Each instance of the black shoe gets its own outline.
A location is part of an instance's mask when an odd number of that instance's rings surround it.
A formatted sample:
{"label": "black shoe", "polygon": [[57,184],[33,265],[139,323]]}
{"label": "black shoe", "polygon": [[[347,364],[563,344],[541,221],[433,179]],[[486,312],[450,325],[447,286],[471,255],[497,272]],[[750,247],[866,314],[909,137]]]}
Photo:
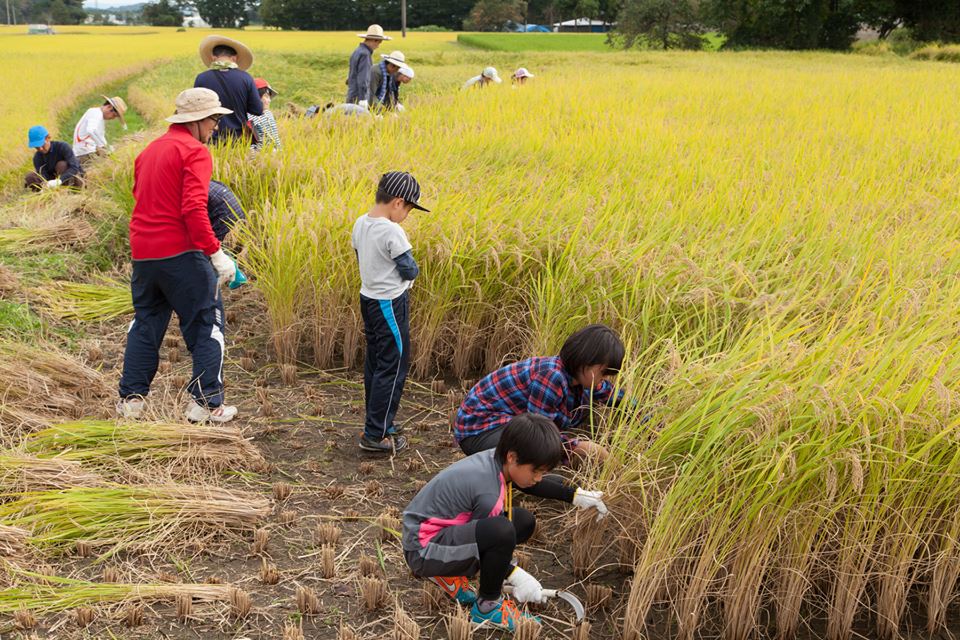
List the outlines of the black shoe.
{"label": "black shoe", "polygon": [[402,436],[397,436],[389,437],[379,441],[371,439],[365,435],[360,438],[359,446],[361,450],[378,453],[385,453],[390,454],[395,452],[399,452],[406,448],[407,444],[406,438]]}

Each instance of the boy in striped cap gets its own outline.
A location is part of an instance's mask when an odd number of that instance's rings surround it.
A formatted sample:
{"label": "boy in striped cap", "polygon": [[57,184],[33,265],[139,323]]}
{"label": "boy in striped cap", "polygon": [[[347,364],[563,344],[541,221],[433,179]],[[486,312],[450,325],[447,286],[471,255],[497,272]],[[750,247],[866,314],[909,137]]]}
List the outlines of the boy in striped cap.
{"label": "boy in striped cap", "polygon": [[420,188],[415,178],[407,172],[392,171],[384,174],[380,179],[373,208],[356,221],[352,234],[352,244],[357,256],[361,278],[360,303],[367,345],[364,372],[365,406],[365,423],[359,445],[362,450],[375,453],[395,453],[405,448],[407,443],[394,423],[409,364],[409,288],[420,271],[412,255],[412,247],[401,225],[413,209],[430,211],[419,204]]}

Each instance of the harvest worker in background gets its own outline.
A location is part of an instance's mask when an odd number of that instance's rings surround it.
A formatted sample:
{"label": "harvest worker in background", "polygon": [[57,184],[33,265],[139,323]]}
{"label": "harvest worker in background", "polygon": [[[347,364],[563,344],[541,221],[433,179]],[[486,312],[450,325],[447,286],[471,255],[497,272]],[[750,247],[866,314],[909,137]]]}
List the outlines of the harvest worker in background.
{"label": "harvest worker in background", "polygon": [[463,90],[475,86],[483,88],[492,82],[499,84],[503,81],[499,76],[497,71],[493,66],[489,66],[484,69],[480,75],[468,79],[463,86]]}
{"label": "harvest worker in background", "polygon": [[229,233],[239,224],[246,220],[246,216],[241,204],[233,191],[225,184],[219,181],[210,179],[207,209],[212,229],[218,241],[222,243]]}
{"label": "harvest worker in background", "polygon": [[83,177],[83,171],[70,145],[64,142],[51,140],[50,136],[46,128],[39,125],[30,128],[28,132],[28,146],[35,150],[33,158],[34,171],[25,175],[25,188],[38,191],[44,188],[55,188],[62,185],[80,188],[84,185]]}
{"label": "harvest worker in background", "polygon": [[256,136],[248,116],[263,116],[263,105],[253,79],[247,71],[253,63],[253,54],[245,45],[235,40],[221,36],[211,35],[201,41],[199,49],[201,60],[210,69],[201,73],[196,77],[194,87],[202,87],[214,91],[218,96],[221,104],[233,112],[224,116],[214,134],[212,142],[216,143],[233,139],[243,138],[251,145],[256,142]]}
{"label": "harvest worker in background", "polygon": [[263,114],[259,115],[247,114],[256,135],[252,146],[256,151],[266,147],[271,147],[274,151],[282,149],[276,118],[270,108],[272,97],[279,95],[264,78],[255,78],[254,82],[263,105]]}
{"label": "harvest worker in background", "polygon": [[123,128],[127,128],[124,118],[127,107],[122,98],[103,96],[105,102],[101,106],[88,109],[75,127],[73,138],[73,151],[83,167],[98,154],[110,151],[106,136],[105,121],[119,118]]}
{"label": "harvest worker in background", "polygon": [[403,111],[404,107],[399,101],[399,85],[409,82],[412,77],[412,71],[407,67],[404,54],[398,50],[382,56],[383,60],[371,70],[370,91],[368,100],[371,107],[378,107],[382,109]]}
{"label": "harvest worker in background", "polygon": [[404,449],[407,443],[394,424],[409,365],[410,351],[409,328],[409,289],[420,271],[412,255],[412,247],[401,225],[413,209],[429,211],[419,204],[420,186],[414,177],[406,172],[393,171],[384,174],[379,182],[373,207],[356,221],[352,233],[352,246],[357,256],[361,280],[360,303],[367,345],[364,370],[365,408],[365,423],[359,446],[362,450],[378,453],[393,453]]}
{"label": "harvest worker in background", "polygon": [[[468,393],[454,419],[454,436],[463,452],[470,455],[496,447],[505,426],[513,416],[528,412],[545,416],[553,422],[563,441],[568,463],[574,467],[582,457],[594,456],[603,460],[607,455],[606,449],[571,432],[583,424],[592,405],[619,405],[623,398],[623,392],[616,393],[608,378],[617,374],[622,365],[625,348],[617,334],[604,324],[593,324],[575,332],[564,343],[558,356],[529,358],[503,367],[481,379]],[[581,508],[595,507],[601,515],[607,513],[599,492],[576,489],[571,498],[572,503]]]}
{"label": "harvest worker in background", "polygon": [[223,252],[211,226],[207,203],[213,159],[205,145],[211,138],[220,118],[231,111],[222,107],[214,91],[197,87],[181,92],[176,100],[176,114],[166,119],[172,123],[167,132],[147,146],[135,161],[134,190],[135,203],[130,224],[130,244],[133,262],[131,286],[135,317],[128,330],[122,377],[119,386],[118,414],[127,418],[140,418],[159,363],[159,352],[173,310],[178,314],[182,336],[193,358],[193,373],[188,388],[194,398],[187,407],[186,418],[193,422],[227,422],[237,414],[236,407],[223,405],[224,314],[219,286],[235,279],[236,263]]}
{"label": "harvest worker in background", "polygon": [[346,102],[357,104],[364,107],[369,107],[370,83],[372,65],[372,54],[380,45],[383,41],[393,39],[384,35],[384,31],[380,25],[373,24],[368,27],[366,34],[358,34],[358,37],[365,39],[358,46],[352,54],[349,61]]}
{"label": "harvest worker in background", "polygon": [[530,72],[526,68],[522,67],[517,69],[511,77],[512,83],[516,86],[521,86],[525,83],[528,78],[533,78],[536,76]]}

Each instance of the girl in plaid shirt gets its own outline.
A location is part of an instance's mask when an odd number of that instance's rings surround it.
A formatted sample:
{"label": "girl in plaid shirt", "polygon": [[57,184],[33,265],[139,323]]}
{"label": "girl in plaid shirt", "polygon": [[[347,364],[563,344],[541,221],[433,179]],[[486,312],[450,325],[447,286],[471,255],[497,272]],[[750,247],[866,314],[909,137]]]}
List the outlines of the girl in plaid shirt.
{"label": "girl in plaid shirt", "polygon": [[607,378],[616,374],[622,365],[625,350],[622,341],[612,329],[602,324],[594,324],[577,331],[566,340],[558,356],[529,358],[501,368],[483,378],[472,388],[458,410],[454,424],[454,436],[462,450],[468,455],[496,447],[504,427],[511,418],[526,412],[544,415],[557,426],[571,462],[587,456],[607,457],[607,450],[591,441],[573,436],[568,432],[582,424],[592,403],[598,405],[617,405],[624,394],[614,394],[613,386]]}

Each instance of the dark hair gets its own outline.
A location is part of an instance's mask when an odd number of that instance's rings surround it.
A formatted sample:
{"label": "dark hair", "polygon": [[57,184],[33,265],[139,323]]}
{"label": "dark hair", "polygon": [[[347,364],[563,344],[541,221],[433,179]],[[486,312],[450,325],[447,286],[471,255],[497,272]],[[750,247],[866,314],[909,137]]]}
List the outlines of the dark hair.
{"label": "dark hair", "polygon": [[552,469],[559,465],[566,456],[557,426],[550,419],[538,414],[525,413],[513,417],[505,426],[495,451],[495,458],[501,465],[505,463],[508,453],[512,451],[517,455],[517,464],[530,464],[536,469]]}
{"label": "dark hair", "polygon": [[379,204],[389,204],[395,199],[400,197],[392,195],[381,189],[377,189],[375,202]]}
{"label": "dark hair", "polygon": [[236,56],[237,52],[234,48],[227,45],[220,44],[215,46],[212,51],[213,56],[217,57],[226,56]]}
{"label": "dark hair", "polygon": [[625,348],[617,333],[607,326],[602,324],[592,324],[577,331],[567,338],[560,351],[559,355],[564,367],[569,374],[578,375],[584,368],[600,364],[606,366],[605,375],[615,375],[621,368],[625,352]]}

